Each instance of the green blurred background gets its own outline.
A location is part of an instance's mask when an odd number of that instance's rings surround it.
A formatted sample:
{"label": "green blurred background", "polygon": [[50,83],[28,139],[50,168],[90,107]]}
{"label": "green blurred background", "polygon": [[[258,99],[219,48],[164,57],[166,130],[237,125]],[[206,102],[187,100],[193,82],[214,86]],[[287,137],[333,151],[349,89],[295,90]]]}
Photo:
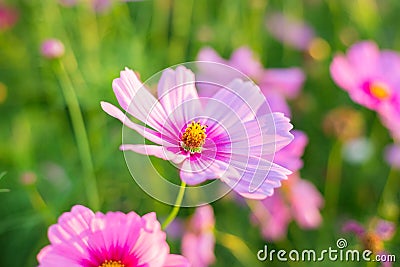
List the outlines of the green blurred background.
{"label": "green blurred background", "polygon": [[[340,228],[344,221],[351,218],[366,222],[375,215],[398,221],[399,191],[397,185],[390,190],[387,205],[382,208],[382,194],[390,169],[383,161],[382,150],[392,140],[374,113],[351,102],[347,94],[335,85],[329,75],[329,64],[335,52],[342,51],[357,40],[372,39],[381,47],[400,50],[400,37],[398,33],[400,2],[396,0],[333,0],[329,1],[315,0],[293,1],[263,0],[154,0],[123,3],[116,2],[107,10],[98,14],[85,4],[70,8],[63,7],[55,0],[12,0],[3,2],[19,11],[19,19],[14,27],[0,30],[0,172],[7,172],[0,182],[0,188],[10,190],[0,194],[0,266],[36,266],[36,253],[48,242],[46,233],[49,225],[56,222],[58,216],[75,204],[90,205],[92,209],[134,211],[141,214],[156,210],[159,218],[166,218],[171,208],[154,200],[139,189],[127,169],[123,154],[117,149],[121,143],[121,123],[102,112],[99,102],[103,100],[116,103],[111,87],[112,81],[125,66],[140,72],[142,80],[171,65],[195,60],[198,52],[203,46],[210,46],[227,58],[238,46],[247,45],[258,55],[265,67],[302,67],[307,76],[302,95],[291,103],[295,128],[305,131],[310,138],[304,157],[305,165],[301,172],[303,177],[313,182],[324,195],[326,174],[332,171],[342,178],[336,207],[327,206],[323,211],[324,221],[320,229],[312,231],[304,231],[291,223],[287,240],[271,245],[276,248],[323,249],[333,245],[342,234]],[[264,266],[268,263],[257,263],[255,254],[265,243],[256,227],[249,223],[249,209],[226,199],[215,202],[216,230],[234,235],[248,247],[250,251],[243,251],[239,242],[217,237],[215,266]],[[342,161],[340,141],[323,131],[323,121],[329,110],[346,105],[359,111],[365,121],[365,135],[373,142],[374,152],[370,158],[359,166]],[[323,48],[317,56],[309,51],[296,51],[272,38],[265,27],[266,15],[274,11],[279,11],[305,21],[314,28]],[[87,189],[87,172],[80,156],[69,110],[63,96],[63,86],[68,86],[70,82],[76,93],[86,128],[98,190],[99,202],[90,199],[90,190],[95,195],[95,188]],[[62,59],[63,71],[58,62],[47,60],[40,55],[40,42],[49,37],[61,39],[67,51]],[[363,263],[275,263],[270,266],[367,266]],[[399,234],[389,244],[388,250],[396,254],[400,251]],[[179,240],[170,240],[172,252],[179,253]],[[192,213],[193,209],[182,209],[179,216],[184,218]]]}

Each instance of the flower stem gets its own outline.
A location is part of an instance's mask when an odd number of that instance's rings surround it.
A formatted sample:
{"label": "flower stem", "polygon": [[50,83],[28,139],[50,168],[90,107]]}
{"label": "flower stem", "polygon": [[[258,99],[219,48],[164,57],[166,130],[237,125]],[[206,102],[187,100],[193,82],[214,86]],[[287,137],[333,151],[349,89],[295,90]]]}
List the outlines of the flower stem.
{"label": "flower stem", "polygon": [[341,178],[342,160],[341,161],[342,143],[338,140],[333,146],[330,153],[328,161],[326,178],[325,187],[325,209],[328,219],[332,220],[336,215],[337,210],[337,206],[339,198]]}
{"label": "flower stem", "polygon": [[186,186],[186,182],[182,181],[180,186],[180,190],[179,191],[175,202],[174,207],[169,215],[163,223],[162,225],[162,229],[164,229],[174,220],[178,213],[183,199]]}
{"label": "flower stem", "polygon": [[400,212],[396,198],[396,194],[398,194],[398,190],[400,183],[400,173],[392,168],[389,173],[386,183],[382,192],[380,201],[378,207],[378,211],[379,215],[385,219],[393,221],[397,221],[399,217]]}
{"label": "flower stem", "polygon": [[78,149],[79,155],[82,162],[83,172],[83,179],[85,186],[88,203],[91,208],[97,210],[99,209],[99,198],[96,178],[94,174],[94,170],[92,158],[86,130],[78,100],[71,81],[62,62],[58,61],[57,73],[59,78],[64,98],[69,111]]}

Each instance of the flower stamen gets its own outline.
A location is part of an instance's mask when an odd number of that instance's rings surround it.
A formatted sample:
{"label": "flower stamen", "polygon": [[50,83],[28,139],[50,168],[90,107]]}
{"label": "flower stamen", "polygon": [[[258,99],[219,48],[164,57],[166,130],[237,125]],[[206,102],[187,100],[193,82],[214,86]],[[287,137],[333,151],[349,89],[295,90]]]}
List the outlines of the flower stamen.
{"label": "flower stamen", "polygon": [[201,153],[202,149],[203,144],[204,145],[206,137],[207,137],[206,132],[207,125],[203,125],[199,123],[201,122],[196,122],[192,121],[187,127],[181,138],[180,146],[186,151],[188,151],[192,154],[197,153]]}
{"label": "flower stamen", "polygon": [[387,85],[383,83],[379,82],[374,82],[370,84],[369,89],[371,94],[375,97],[380,100],[384,100],[390,97],[390,91]]}
{"label": "flower stamen", "polygon": [[107,260],[105,261],[100,265],[98,266],[101,267],[125,267],[125,264],[121,264],[123,263],[120,261]]}

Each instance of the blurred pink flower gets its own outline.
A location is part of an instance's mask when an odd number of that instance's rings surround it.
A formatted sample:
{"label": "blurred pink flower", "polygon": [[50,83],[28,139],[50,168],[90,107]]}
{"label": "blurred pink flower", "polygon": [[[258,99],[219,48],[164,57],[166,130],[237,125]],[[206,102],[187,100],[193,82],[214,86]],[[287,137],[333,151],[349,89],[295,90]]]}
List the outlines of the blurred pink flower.
{"label": "blurred pink flower", "polygon": [[290,180],[288,180],[289,186],[288,198],[291,205],[292,214],[294,218],[300,227],[304,229],[313,229],[319,227],[322,221],[322,217],[320,211],[324,203],[323,197],[320,193],[311,182],[305,180],[296,175],[291,175]]}
{"label": "blurred pink flower", "polygon": [[385,152],[385,158],[389,165],[396,169],[400,169],[400,145],[396,144],[393,144],[386,147]]}
{"label": "blurred pink flower", "polygon": [[393,139],[397,141],[398,142],[400,142],[400,126],[399,128],[400,122],[400,98],[399,96],[399,101],[397,101],[398,103],[383,105],[381,109],[379,111],[380,118],[383,124],[389,131]]}
{"label": "blurred pink flower", "polygon": [[311,229],[318,228],[322,221],[322,217],[320,211],[324,202],[322,196],[312,183],[300,178],[298,173],[293,173],[288,180],[284,182],[281,188],[275,192],[273,196],[267,198],[261,201],[253,202],[249,204],[254,203],[252,218],[252,221],[256,224],[260,225],[263,236],[268,240],[280,240],[286,236],[288,225],[293,218],[302,229]]}
{"label": "blurred pink flower", "polygon": [[205,103],[199,98],[195,85],[195,78],[193,72],[179,65],[176,70],[168,69],[164,71],[158,84],[158,100],[143,86],[133,71],[127,69],[121,72],[121,76],[113,81],[113,88],[120,106],[132,116],[150,126],[152,129],[141,126],[132,122],[117,107],[105,102],[101,103],[103,110],[154,143],[156,145],[130,144],[123,144],[120,150],[129,150],[142,154],[155,156],[172,162],[178,165],[181,179],[189,185],[195,185],[210,179],[220,179],[237,192],[247,198],[262,199],[272,194],[274,188],[279,187],[281,180],[286,179],[290,171],[270,161],[268,157],[273,158],[274,153],[287,145],[294,138],[290,132],[292,126],[287,118],[280,113],[269,113],[259,88],[250,82],[244,82],[238,79],[231,82],[227,88],[222,88]]}
{"label": "blurred pink flower", "polygon": [[[226,60],[219,56],[216,51],[208,47],[201,49],[197,57],[198,61],[203,61],[214,62],[227,65],[238,70],[255,81],[259,86],[261,90],[266,97],[272,111],[279,112],[283,112],[286,116],[290,116],[290,109],[287,104],[285,98],[291,99],[296,97],[299,93],[305,80],[304,74],[300,68],[274,69],[264,69],[259,60],[248,47],[244,46],[234,51],[229,60]],[[225,85],[234,79],[238,78],[238,72],[233,71],[222,75],[217,69],[207,68],[200,71],[199,79],[211,80],[216,83]],[[219,89],[215,86],[199,85],[199,95],[209,97],[213,95]]]}
{"label": "blurred pink flower", "polygon": [[215,222],[213,210],[210,205],[203,205],[205,206],[198,207],[190,220],[188,226],[188,230],[184,234],[182,240],[182,253],[191,263],[193,267],[206,267],[214,263],[215,259],[214,250],[215,243],[214,230]]}
{"label": "blurred pink flower", "polygon": [[[114,0],[59,0],[59,3],[65,7],[72,7],[77,5],[81,3],[85,3],[85,2],[89,3],[92,9],[96,12],[101,13],[107,11],[112,6],[113,2],[117,2],[117,0],[113,1]],[[127,1],[119,0],[119,2],[129,2]]]}
{"label": "blurred pink flower", "polygon": [[141,217],[133,212],[126,214],[119,212],[109,212],[105,214],[98,212],[94,213],[89,209],[83,206],[77,205],[71,208],[71,212],[67,212],[61,215],[57,224],[50,226],[48,232],[48,236],[51,244],[43,248],[37,256],[39,266],[43,267],[50,266],[68,267],[77,266],[85,267],[102,266],[124,267],[143,266],[177,267],[189,266],[188,261],[183,257],[179,255],[169,254],[169,246],[166,241],[166,236],[156,218],[155,213],[150,213]]}
{"label": "blurred pink flower", "polygon": [[274,158],[276,163],[288,169],[293,172],[297,172],[299,170],[303,167],[303,162],[301,158],[303,155],[306,146],[308,142],[308,137],[304,132],[297,130],[293,130],[292,133],[294,137],[293,141],[288,145],[276,153]]}
{"label": "blurred pink flower", "polygon": [[5,6],[4,5],[0,3],[0,31],[2,30],[6,30],[12,28],[17,22],[19,17],[19,13],[17,9],[11,7]]}
{"label": "blurred pink flower", "polygon": [[399,101],[400,83],[400,55],[394,52],[387,50],[380,51],[376,44],[371,41],[364,41],[355,44],[349,48],[346,55],[336,55],[331,63],[330,70],[332,77],[336,84],[341,87],[349,93],[352,100],[373,110],[379,111],[383,106],[398,105]]}
{"label": "blurred pink flower", "polygon": [[[385,250],[385,246],[384,242],[392,239],[395,233],[396,229],[395,224],[386,220],[378,219],[373,218],[367,228],[366,228],[358,222],[351,220],[345,223],[342,228],[342,231],[348,233],[352,233],[356,235],[364,249],[367,249],[371,251],[376,255],[387,255],[391,254]],[[393,265],[392,262],[387,261],[383,262],[381,266],[386,267],[390,267]]]}
{"label": "blurred pink flower", "polygon": [[44,41],[41,46],[41,53],[45,58],[52,59],[56,59],[61,57],[64,55],[65,49],[63,44],[60,40],[56,39],[48,39]]}
{"label": "blurred pink flower", "polygon": [[286,235],[288,226],[292,219],[291,211],[284,198],[280,190],[277,190],[273,195],[264,200],[255,202],[252,211],[251,220],[255,225],[260,225],[262,234],[265,239],[270,240],[279,240],[283,239]]}
{"label": "blurred pink flower", "polygon": [[112,3],[112,1],[110,0],[92,0],[92,5],[93,9],[97,12],[103,12],[107,11],[110,7]]}
{"label": "blurred pink flower", "polygon": [[271,14],[267,15],[266,23],[266,27],[273,37],[285,44],[299,50],[307,50],[311,42],[315,36],[314,30],[307,24],[303,21],[301,21],[281,13],[276,12]]}
{"label": "blurred pink flower", "polygon": [[59,0],[59,3],[64,6],[67,7],[71,7],[76,5],[77,3],[78,5],[78,0]]}

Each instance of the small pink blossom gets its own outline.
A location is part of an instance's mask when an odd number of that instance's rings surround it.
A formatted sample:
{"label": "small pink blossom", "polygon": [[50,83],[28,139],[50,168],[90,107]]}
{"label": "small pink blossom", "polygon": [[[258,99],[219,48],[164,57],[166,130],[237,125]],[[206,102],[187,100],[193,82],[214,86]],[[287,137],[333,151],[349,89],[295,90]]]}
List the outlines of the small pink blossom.
{"label": "small pink blossom", "polygon": [[332,77],[336,84],[348,92],[353,101],[365,106],[370,109],[378,111],[384,106],[390,105],[394,105],[399,102],[400,82],[400,55],[394,52],[387,50],[380,51],[376,44],[371,41],[364,41],[355,44],[349,48],[346,55],[339,54],[335,56],[331,65],[330,70]]}
{"label": "small pink blossom", "polygon": [[188,225],[188,229],[185,233],[182,240],[182,253],[191,263],[193,267],[206,267],[214,263],[215,259],[214,251],[215,241],[214,231],[215,221],[213,210],[210,205],[205,205],[196,209],[194,214],[190,220]]}
{"label": "small pink blossom", "polygon": [[180,267],[189,266],[188,261],[182,256],[169,253],[169,246],[166,241],[166,236],[156,218],[155,213],[150,213],[141,217],[134,212],[126,214],[119,212],[109,212],[105,214],[98,212],[94,213],[89,209],[83,206],[75,205],[70,212],[63,213],[59,218],[57,224],[50,226],[48,232],[48,236],[51,244],[43,248],[37,256],[39,267],[92,267],[103,266],[126,267],[146,266],[161,267]]}
{"label": "small pink blossom", "polygon": [[400,145],[393,144],[393,145],[388,146],[385,150],[385,158],[389,165],[396,169],[400,169]]}
{"label": "small pink blossom", "polygon": [[295,220],[302,229],[315,229],[321,224],[322,218],[320,211],[324,202],[322,196],[312,183],[300,178],[296,172],[288,178],[288,180],[284,182],[282,188],[276,191],[273,196],[267,198],[261,201],[253,202],[249,204],[254,203],[252,218],[252,221],[256,224],[260,225],[263,236],[268,240],[280,240],[286,236],[288,225],[292,219]]}
{"label": "small pink blossom", "polygon": [[[343,226],[342,231],[348,233],[352,233],[356,235],[364,249],[367,249],[371,251],[376,255],[387,255],[391,254],[385,250],[385,241],[392,239],[395,234],[396,228],[394,223],[385,220],[373,218],[368,227],[365,227],[359,223],[353,220],[346,222]],[[381,267],[391,267],[393,264],[393,262],[387,261],[382,263]]]}
{"label": "small pink blossom", "polygon": [[262,201],[258,201],[254,203],[252,210],[251,221],[255,224],[260,226],[262,235],[265,239],[270,240],[279,240],[283,239],[286,235],[288,226],[292,219],[291,210],[284,198],[281,191],[277,190],[273,195]]}
{"label": "small pink blossom", "polygon": [[273,37],[285,44],[299,50],[307,50],[311,42],[315,36],[314,30],[307,24],[303,21],[302,21],[278,12],[267,15],[266,24],[267,28]]}
{"label": "small pink blossom", "polygon": [[275,154],[275,161],[279,164],[285,167],[293,172],[299,171],[303,166],[303,162],[301,158],[303,154],[308,142],[308,138],[306,134],[299,130],[293,130],[292,133],[294,137],[293,141],[288,145],[284,148],[279,151]]}
{"label": "small pink blossom", "polygon": [[52,59],[56,59],[61,57],[64,55],[65,49],[63,44],[60,40],[56,39],[48,39],[44,41],[41,46],[41,53],[45,58]]}
{"label": "small pink blossom", "polygon": [[5,6],[4,5],[0,3],[0,31],[2,30],[6,30],[12,28],[17,22],[19,18],[19,14],[18,10],[11,7]]}
{"label": "small pink blossom", "polygon": [[383,124],[389,131],[392,137],[395,141],[400,142],[400,126],[399,128],[400,122],[400,99],[399,97],[399,101],[396,102],[391,104],[384,105],[378,112],[381,120]]}

